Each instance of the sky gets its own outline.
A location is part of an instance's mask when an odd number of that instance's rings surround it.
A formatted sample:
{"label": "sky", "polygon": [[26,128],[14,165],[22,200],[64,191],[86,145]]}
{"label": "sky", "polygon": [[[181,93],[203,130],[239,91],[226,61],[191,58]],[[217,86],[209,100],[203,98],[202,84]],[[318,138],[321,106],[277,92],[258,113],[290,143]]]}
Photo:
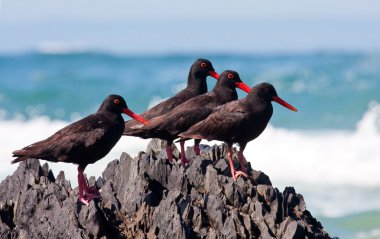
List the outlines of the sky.
{"label": "sky", "polygon": [[58,0],[54,1],[48,0],[0,0],[0,53],[21,52],[33,50],[52,51],[89,50],[111,51],[118,53],[164,53],[201,52],[241,53],[260,52],[337,50],[363,51],[380,51],[380,2],[371,0],[321,0],[299,1],[294,0],[282,1],[254,1],[250,0],[233,1],[201,0],[189,1],[168,0],[156,1],[140,1]]}

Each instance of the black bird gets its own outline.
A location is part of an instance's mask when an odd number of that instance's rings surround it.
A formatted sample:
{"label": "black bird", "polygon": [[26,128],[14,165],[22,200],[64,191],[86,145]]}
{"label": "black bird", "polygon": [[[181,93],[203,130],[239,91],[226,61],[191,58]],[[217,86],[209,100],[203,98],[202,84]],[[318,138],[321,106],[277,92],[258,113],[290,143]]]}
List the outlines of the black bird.
{"label": "black bird", "polygon": [[[177,106],[192,98],[207,92],[207,82],[206,80],[207,76],[211,76],[218,80],[219,76],[215,71],[212,64],[209,60],[205,59],[197,59],[192,65],[188,76],[187,87],[172,97],[168,99],[145,111],[141,116],[148,120],[154,117],[160,116],[165,114],[169,112]],[[140,123],[134,120],[130,120],[125,122],[125,129],[127,133],[129,129]]]}
{"label": "black bird", "polygon": [[[266,83],[262,83],[255,86],[246,98],[230,102],[215,109],[213,113],[203,120],[189,128],[186,132],[179,134],[182,138],[188,138],[225,141],[228,146],[228,157],[232,175],[235,180],[240,175],[247,177],[247,174],[243,152],[248,142],[258,137],[265,129],[273,113],[273,109],[271,101],[274,101],[293,111],[298,110],[286,102],[279,97],[273,85]],[[243,171],[235,171],[232,159],[232,147],[233,143],[237,143],[241,146],[238,154],[240,165]]]}
{"label": "black bird", "polygon": [[124,120],[121,114],[124,113],[146,125],[147,121],[143,118],[129,110],[124,99],[118,95],[109,95],[103,102],[97,112],[86,117],[65,127],[46,139],[30,145],[22,149],[13,152],[13,157],[18,157],[11,162],[15,163],[32,158],[36,158],[54,162],[58,162],[73,163],[78,165],[78,175],[79,197],[80,201],[87,205],[91,199],[100,197],[99,192],[93,187],[89,187],[83,173],[87,165],[94,163],[108,154],[108,153],[118,141],[122,135],[124,130]]}
{"label": "black bird", "polygon": [[[179,105],[190,99],[203,94],[207,92],[207,82],[206,80],[207,76],[211,76],[216,79],[219,79],[219,74],[215,72],[214,68],[212,64],[209,60],[200,58],[195,61],[192,65],[189,72],[187,83],[187,87],[172,97],[160,103],[141,114],[141,116],[148,120],[154,117],[160,116],[166,114]],[[130,120],[125,122],[125,130],[124,135],[128,135],[130,129],[139,125],[141,126],[141,124],[135,120]],[[196,154],[199,154],[199,147],[194,147]],[[196,146],[199,146],[199,142],[200,141],[196,140]]]}
{"label": "black bird", "polygon": [[[169,161],[172,161],[171,149],[171,145],[181,132],[185,131],[193,125],[207,117],[217,107],[231,101],[238,99],[236,88],[237,87],[249,93],[251,89],[245,84],[241,80],[237,72],[229,70],[222,73],[213,90],[205,94],[193,98],[178,106],[168,113],[168,114],[150,119],[150,124],[139,128],[126,129],[125,131],[128,135],[141,137],[144,138],[159,138],[167,141],[168,142],[166,150]],[[184,142],[181,140],[181,161],[183,165],[188,162],[185,157]]]}

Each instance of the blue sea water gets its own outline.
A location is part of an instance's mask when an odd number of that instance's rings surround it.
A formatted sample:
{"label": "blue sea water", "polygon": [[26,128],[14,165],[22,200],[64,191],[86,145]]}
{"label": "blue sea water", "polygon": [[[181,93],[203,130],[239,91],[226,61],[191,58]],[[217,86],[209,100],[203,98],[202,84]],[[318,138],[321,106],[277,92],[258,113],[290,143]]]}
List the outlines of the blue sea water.
{"label": "blue sea water", "polygon": [[[274,113],[269,127],[259,138],[248,145],[245,154],[254,167],[263,171],[270,176],[274,185],[280,188],[289,185],[295,186],[298,192],[304,195],[309,209],[324,224],[331,235],[343,238],[380,238],[380,173],[380,61],[380,53],[319,52],[299,54],[258,54],[234,55],[230,54],[180,55],[122,55],[100,52],[68,52],[62,53],[31,52],[0,56],[0,153],[2,164],[6,166],[12,151],[47,136],[68,123],[95,111],[106,96],[112,93],[123,95],[131,109],[138,113],[142,112],[148,107],[174,94],[185,87],[189,68],[197,57],[209,58],[218,72],[229,69],[238,71],[243,81],[251,86],[264,81],[274,84],[279,96],[298,108],[299,112],[294,113],[274,103]],[[133,145],[135,152],[145,149],[137,139],[129,138],[119,144]],[[11,172],[5,166],[0,171],[0,180]],[[209,90],[215,85],[215,80],[208,78]],[[125,146],[121,146],[115,152],[128,151]],[[246,93],[239,91],[239,97],[244,97]],[[94,175],[100,175],[101,171],[95,171]]]}
{"label": "blue sea water", "polygon": [[[47,115],[52,119],[71,120],[74,113],[85,115],[94,111],[105,96],[111,93],[117,93],[124,96],[132,109],[138,112],[144,111],[154,97],[167,98],[182,88],[186,81],[189,67],[198,55],[140,56],[127,56],[102,53],[79,53],[57,54],[28,53],[19,55],[0,55],[0,108],[5,111],[2,116],[6,119],[11,119],[21,114],[28,119],[37,115]],[[282,114],[272,118],[273,125],[301,129],[354,129],[355,125],[367,110],[370,101],[380,101],[380,54],[344,53],[309,53],[311,54],[251,55],[206,55],[213,63],[218,73],[229,68],[238,71],[245,82],[250,86],[263,81],[272,83],[280,96],[300,108],[297,117],[291,114]],[[210,90],[215,83],[214,79],[208,79]],[[241,97],[245,94],[240,92]]]}

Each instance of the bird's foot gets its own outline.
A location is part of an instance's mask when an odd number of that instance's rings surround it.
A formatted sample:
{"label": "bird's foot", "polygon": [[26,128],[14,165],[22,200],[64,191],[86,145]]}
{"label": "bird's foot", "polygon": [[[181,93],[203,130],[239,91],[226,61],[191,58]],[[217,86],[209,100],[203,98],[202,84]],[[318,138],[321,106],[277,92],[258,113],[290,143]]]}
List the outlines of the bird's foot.
{"label": "bird's foot", "polygon": [[84,196],[79,198],[82,203],[88,206],[90,201],[93,199],[97,199],[101,198],[100,194],[97,190],[96,194],[95,192],[93,193],[88,193],[86,192]]}
{"label": "bird's foot", "polygon": [[87,200],[84,198],[79,198],[81,202],[87,206],[89,206],[89,200]]}
{"label": "bird's foot", "polygon": [[236,181],[239,176],[242,176],[247,178],[248,176],[245,172],[239,171],[235,171],[233,175],[234,180]]}
{"label": "bird's foot", "polygon": [[182,157],[181,158],[181,162],[183,166],[184,166],[189,163],[191,162],[187,160],[185,156],[184,156]]}
{"label": "bird's foot", "polygon": [[172,157],[168,157],[167,160],[168,163],[172,164],[176,163],[175,162]]}
{"label": "bird's foot", "polygon": [[101,198],[100,192],[99,192],[95,186],[91,186],[84,189],[83,194],[85,195],[80,195],[80,197],[79,198],[82,203],[88,206],[90,201],[93,199],[97,199]]}
{"label": "bird's foot", "polygon": [[100,193],[99,195],[99,191],[98,193],[89,194],[85,194],[86,201],[87,200],[89,201],[93,199],[97,199],[101,198]]}
{"label": "bird's foot", "polygon": [[240,168],[241,166],[241,171],[245,174],[247,175],[247,166],[246,168],[245,164],[241,164]]}
{"label": "bird's foot", "polygon": [[84,192],[85,192],[86,195],[96,195],[100,196],[100,193],[96,187],[97,186],[93,186],[86,188]]}

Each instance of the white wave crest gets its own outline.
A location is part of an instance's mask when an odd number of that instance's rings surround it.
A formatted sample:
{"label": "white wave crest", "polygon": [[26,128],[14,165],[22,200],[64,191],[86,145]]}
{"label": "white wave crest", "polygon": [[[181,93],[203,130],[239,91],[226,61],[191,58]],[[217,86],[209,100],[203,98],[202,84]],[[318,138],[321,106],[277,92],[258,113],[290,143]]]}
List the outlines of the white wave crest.
{"label": "white wave crest", "polygon": [[[274,185],[280,188],[288,185],[295,186],[298,192],[311,198],[306,198],[308,205],[320,215],[331,216],[336,216],[355,211],[380,209],[379,193],[372,193],[380,188],[380,134],[379,130],[380,114],[380,104],[375,102],[370,105],[369,109],[357,124],[357,128],[353,131],[323,130],[317,131],[293,130],[273,127],[269,125],[262,135],[248,144],[245,151],[245,156],[251,163],[253,168],[264,172],[269,175]],[[18,165],[10,165],[13,150],[19,149],[32,143],[44,139],[69,123],[67,122],[51,120],[45,117],[41,117],[26,121],[22,119],[8,120],[0,120],[0,157],[4,165],[0,169],[0,181],[13,172]],[[101,176],[102,171],[111,160],[119,158],[122,152],[128,152],[133,158],[140,151],[145,150],[149,140],[144,140],[132,137],[123,137],[105,158],[86,168],[87,175]],[[75,165],[62,163],[48,163],[56,176],[63,169],[67,177],[71,182],[73,186],[77,186],[77,174]],[[352,189],[357,191],[361,188],[364,195],[356,195],[351,202],[346,200]],[[202,141],[202,143],[213,144],[216,142]],[[191,146],[190,140],[186,145]],[[364,207],[363,200],[367,202]]]}
{"label": "white wave crest", "polygon": [[[0,157],[2,161],[2,167],[0,167],[0,180],[3,180],[6,176],[11,174],[17,168],[18,164],[11,165],[12,153],[15,150],[20,149],[30,144],[44,139],[70,123],[67,122],[51,120],[46,117],[40,117],[28,121],[24,121],[19,119],[15,120],[6,120],[0,121],[0,146]],[[145,150],[148,141],[136,138],[126,137],[122,137],[122,138],[106,157],[91,165],[86,168],[87,175],[99,177],[109,162],[115,159],[119,159],[122,152],[127,152],[132,156],[136,155],[140,151]],[[61,170],[65,171],[66,178],[70,180],[73,186],[77,186],[77,175],[76,166],[72,164],[62,163],[49,163],[50,168],[53,170],[54,175],[58,175]]]}
{"label": "white wave crest", "polygon": [[380,174],[377,172],[380,167],[380,135],[379,131],[380,105],[373,102],[369,109],[358,123],[355,131],[344,131],[330,130],[312,131],[280,129],[269,126],[259,138],[249,143],[245,153],[246,157],[252,164],[253,168],[261,170],[270,175],[273,181],[283,184],[291,184],[295,182],[300,182],[314,184],[339,185],[365,186],[367,187],[376,186],[380,186]]}

